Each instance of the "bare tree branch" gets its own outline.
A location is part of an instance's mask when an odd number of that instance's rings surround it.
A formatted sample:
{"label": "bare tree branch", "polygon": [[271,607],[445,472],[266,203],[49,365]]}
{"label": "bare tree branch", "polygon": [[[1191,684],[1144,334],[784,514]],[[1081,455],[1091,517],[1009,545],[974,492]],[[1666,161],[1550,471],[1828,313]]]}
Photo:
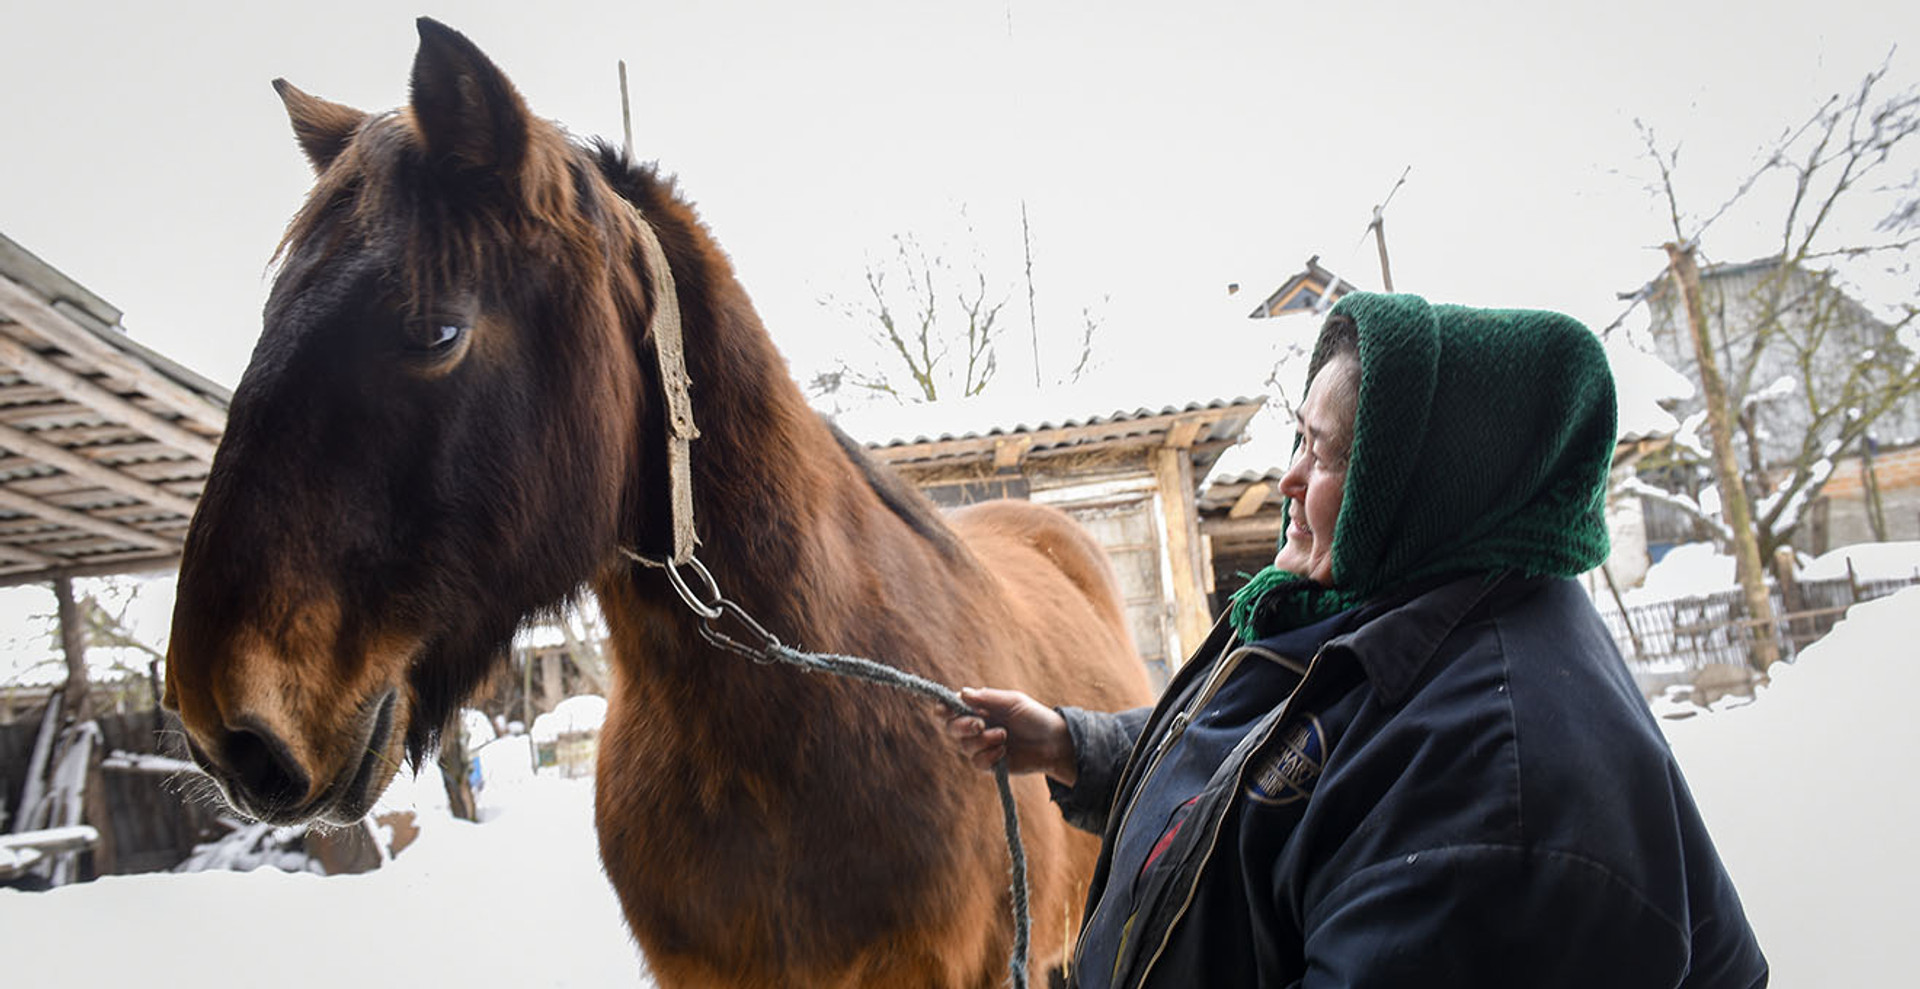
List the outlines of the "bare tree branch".
{"label": "bare tree branch", "polygon": [[[1801,122],[1781,134],[1720,208],[1691,230],[1677,188],[1679,145],[1664,149],[1651,128],[1636,121],[1645,155],[1658,169],[1657,195],[1678,243],[1695,243],[1738,203],[1748,208],[1763,176],[1782,172],[1789,182],[1777,216],[1777,255],[1729,270],[1712,298],[1714,354],[1733,406],[1743,410],[1737,425],[1746,453],[1742,488],[1759,499],[1754,525],[1763,554],[1785,544],[1801,521],[1799,508],[1818,495],[1832,472],[1831,457],[1864,441],[1876,423],[1910,408],[1920,393],[1920,361],[1900,339],[1920,311],[1920,297],[1894,303],[1901,316],[1880,320],[1844,292],[1833,265],[1873,259],[1910,267],[1920,238],[1909,233],[1920,220],[1920,173],[1904,182],[1881,180],[1881,175],[1915,161],[1920,135],[1920,86],[1883,95],[1890,63],[1882,63],[1850,91],[1827,98]],[[1890,192],[1898,200],[1873,229],[1888,236],[1870,236],[1841,225]],[[1785,372],[1796,384],[1794,400],[1770,405],[1750,401]],[[1674,314],[1656,308],[1656,323]]]}

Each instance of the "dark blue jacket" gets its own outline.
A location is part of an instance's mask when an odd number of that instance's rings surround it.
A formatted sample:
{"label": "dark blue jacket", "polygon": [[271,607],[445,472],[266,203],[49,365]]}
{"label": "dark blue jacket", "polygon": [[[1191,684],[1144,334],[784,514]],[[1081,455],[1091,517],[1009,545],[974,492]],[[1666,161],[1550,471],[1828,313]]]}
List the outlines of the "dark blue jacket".
{"label": "dark blue jacket", "polygon": [[1570,580],[1475,577],[1362,608],[1311,657],[1291,657],[1308,671],[1290,697],[1253,722],[1155,847],[1149,870],[1113,875],[1114,840],[1161,747],[1191,717],[1209,673],[1240,647],[1224,624],[1172,681],[1157,708],[1114,715],[1065,709],[1079,752],[1078,781],[1055,795],[1070,820],[1106,836],[1087,911],[1089,931],[1073,968],[1080,986],[1668,987],[1748,989],[1765,985],[1768,969],[1672,755],[1585,594]]}

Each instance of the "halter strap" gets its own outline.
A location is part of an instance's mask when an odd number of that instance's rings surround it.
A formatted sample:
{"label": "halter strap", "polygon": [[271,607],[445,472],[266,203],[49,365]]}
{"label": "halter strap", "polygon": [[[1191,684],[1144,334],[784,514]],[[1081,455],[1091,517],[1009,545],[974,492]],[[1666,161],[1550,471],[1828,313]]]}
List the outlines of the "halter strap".
{"label": "halter strap", "polygon": [[690,393],[690,379],[685,367],[682,325],[674,279],[660,242],[644,214],[629,201],[638,230],[645,265],[648,271],[653,306],[646,332],[652,338],[666,410],[669,496],[672,535],[669,559],[678,566],[692,559],[696,540],[690,472],[690,442],[700,436],[694,422]]}

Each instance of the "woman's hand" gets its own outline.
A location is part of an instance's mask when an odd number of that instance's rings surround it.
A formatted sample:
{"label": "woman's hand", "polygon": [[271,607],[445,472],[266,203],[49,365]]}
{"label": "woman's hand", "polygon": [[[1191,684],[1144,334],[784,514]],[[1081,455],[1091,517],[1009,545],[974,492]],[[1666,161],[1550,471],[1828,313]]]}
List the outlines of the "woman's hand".
{"label": "woman's hand", "polygon": [[1077,777],[1073,743],[1065,720],[1059,713],[1019,691],[968,687],[959,692],[963,701],[984,716],[964,715],[950,718],[947,729],[970,762],[979,769],[989,769],[1004,755],[1012,773],[1041,772],[1065,785],[1072,785]]}

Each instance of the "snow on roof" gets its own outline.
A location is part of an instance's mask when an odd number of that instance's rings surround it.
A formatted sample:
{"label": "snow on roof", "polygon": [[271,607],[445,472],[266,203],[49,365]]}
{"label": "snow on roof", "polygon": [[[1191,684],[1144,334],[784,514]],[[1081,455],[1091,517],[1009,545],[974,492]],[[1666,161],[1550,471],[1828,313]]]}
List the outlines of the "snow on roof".
{"label": "snow on roof", "polygon": [[1676,599],[1707,596],[1738,586],[1735,561],[1732,557],[1721,553],[1711,542],[1697,542],[1675,546],[1649,568],[1639,587],[1625,591],[1622,595],[1623,602],[1630,608]]}
{"label": "snow on roof", "polygon": [[1617,334],[1605,343],[1605,351],[1615,379],[1618,405],[1618,436],[1623,441],[1671,435],[1680,427],[1678,421],[1660,403],[1691,398],[1696,390],[1690,380],[1650,353],[1628,342],[1625,334]]}
{"label": "snow on roof", "polygon": [[551,742],[563,734],[598,731],[606,718],[607,701],[598,695],[580,695],[564,699],[551,711],[537,717],[529,732],[536,742]]}
{"label": "snow on roof", "polygon": [[1920,541],[1857,544],[1834,549],[1816,559],[1802,569],[1799,575],[1802,580],[1840,579],[1847,577],[1847,565],[1851,560],[1856,578],[1861,580],[1901,579],[1920,575]]}

